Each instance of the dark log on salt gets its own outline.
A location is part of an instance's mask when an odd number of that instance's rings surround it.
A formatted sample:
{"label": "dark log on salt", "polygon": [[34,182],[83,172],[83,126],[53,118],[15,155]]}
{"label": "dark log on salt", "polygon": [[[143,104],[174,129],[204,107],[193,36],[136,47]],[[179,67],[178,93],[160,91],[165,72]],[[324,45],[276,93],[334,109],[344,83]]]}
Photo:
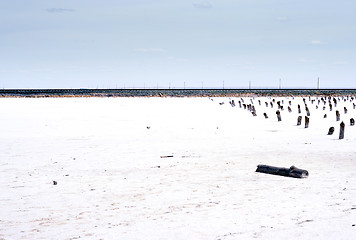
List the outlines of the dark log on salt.
{"label": "dark log on salt", "polygon": [[336,121],[340,121],[340,114],[338,110],[336,110]]}
{"label": "dark log on salt", "polygon": [[280,112],[278,109],[276,112],[278,121],[282,121],[281,117]]}
{"label": "dark log on salt", "polygon": [[344,137],[345,125],[343,121],[340,123],[340,128],[339,139],[343,139]]}
{"label": "dark log on salt", "polygon": [[263,114],[266,119],[268,118],[268,115],[265,113]]}
{"label": "dark log on salt", "polygon": [[309,126],[309,117],[305,116],[305,128],[308,128]]}
{"label": "dark log on salt", "polygon": [[307,170],[300,169],[294,166],[292,166],[289,168],[285,168],[277,167],[266,165],[258,165],[256,171],[256,172],[269,174],[283,176],[287,177],[300,178],[306,178],[310,175],[309,174]]}
{"label": "dark log on salt", "polygon": [[298,116],[297,122],[297,126],[301,125],[302,117],[303,116]]}
{"label": "dark log on salt", "polygon": [[355,121],[354,118],[351,118],[350,121],[350,125],[353,126],[355,125]]}
{"label": "dark log on salt", "polygon": [[328,135],[332,135],[334,132],[335,128],[334,127],[330,127],[328,133]]}

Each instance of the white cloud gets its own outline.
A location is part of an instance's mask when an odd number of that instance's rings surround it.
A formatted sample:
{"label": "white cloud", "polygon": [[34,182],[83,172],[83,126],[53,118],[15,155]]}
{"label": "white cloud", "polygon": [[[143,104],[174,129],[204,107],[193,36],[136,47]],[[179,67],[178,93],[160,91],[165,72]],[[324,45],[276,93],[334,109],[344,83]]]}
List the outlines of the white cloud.
{"label": "white cloud", "polygon": [[300,58],[298,61],[302,63],[309,63],[316,62],[314,60],[305,58]]}
{"label": "white cloud", "polygon": [[211,3],[207,1],[203,1],[205,2],[193,3],[193,5],[194,7],[202,9],[208,9],[213,7]]}
{"label": "white cloud", "polygon": [[72,12],[76,11],[74,9],[58,8],[47,8],[46,11],[50,13],[61,13],[68,12]]}
{"label": "white cloud", "polygon": [[310,44],[317,45],[325,44],[325,43],[319,40],[312,40],[311,39]]}
{"label": "white cloud", "polygon": [[350,63],[348,61],[340,60],[336,61],[332,64],[339,65],[347,65]]}
{"label": "white cloud", "polygon": [[161,48],[138,48],[133,50],[136,52],[149,53],[160,52],[164,52],[165,50]]}
{"label": "white cloud", "polygon": [[277,17],[277,21],[284,22],[290,20],[288,18],[284,16],[279,16],[281,17]]}

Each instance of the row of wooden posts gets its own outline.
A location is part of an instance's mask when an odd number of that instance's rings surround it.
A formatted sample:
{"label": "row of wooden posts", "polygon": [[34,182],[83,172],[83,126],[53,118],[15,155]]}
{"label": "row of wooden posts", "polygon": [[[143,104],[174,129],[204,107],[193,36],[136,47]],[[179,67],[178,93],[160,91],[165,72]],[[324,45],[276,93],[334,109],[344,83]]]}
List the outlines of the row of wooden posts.
{"label": "row of wooden posts", "polygon": [[[240,99],[242,100],[238,102],[240,107],[249,110],[253,116],[257,116],[255,107],[254,107],[252,98],[250,100],[251,104],[245,104],[243,98]],[[304,97],[303,99],[307,116],[305,116],[305,128],[309,127],[310,116],[310,112]],[[339,140],[344,138],[345,126],[343,120],[340,124]],[[280,103],[284,104],[284,100],[277,102],[278,109],[284,110],[283,105]],[[282,121],[281,114],[280,110],[277,110],[276,113],[278,121]],[[336,109],[336,121],[340,121],[340,112]],[[330,127],[327,135],[332,135],[335,129],[334,127]],[[297,122],[297,126],[301,125],[302,120],[302,116],[298,116]],[[321,100],[326,106],[326,100],[323,98],[321,98],[316,106],[317,110]],[[337,106],[337,102],[340,101],[340,98],[336,99],[337,98],[332,98],[335,107]],[[331,112],[333,106],[331,102],[331,97],[329,97],[329,107]],[[350,120],[350,126],[354,126],[355,121],[352,117]],[[235,107],[235,102],[233,99],[230,103],[232,107]],[[273,104],[276,100],[274,98],[270,103],[270,104],[273,109]],[[301,114],[301,108],[298,103],[298,113]],[[288,112],[292,112],[291,106],[288,106]],[[346,107],[344,107],[344,112],[346,115],[348,111]],[[265,113],[262,113],[267,120],[268,115]],[[345,103],[350,97],[345,98],[343,96]],[[268,102],[264,102],[267,108],[269,106]],[[353,108],[356,109],[356,104],[353,102]],[[313,104],[315,100],[311,100],[309,96],[309,100]],[[261,100],[258,100],[259,105],[261,105]],[[324,114],[324,118],[326,118],[328,114]],[[354,99],[352,96],[350,101],[353,101]],[[289,105],[291,105],[291,101],[289,101]],[[325,105],[322,109],[325,110]]]}

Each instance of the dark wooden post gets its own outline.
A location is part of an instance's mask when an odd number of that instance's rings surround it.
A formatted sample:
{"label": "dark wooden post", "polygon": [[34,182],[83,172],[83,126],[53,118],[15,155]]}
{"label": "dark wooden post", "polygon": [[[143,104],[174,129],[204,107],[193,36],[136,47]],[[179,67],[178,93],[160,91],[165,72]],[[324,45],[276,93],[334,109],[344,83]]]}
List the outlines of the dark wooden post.
{"label": "dark wooden post", "polygon": [[297,122],[297,126],[301,125],[302,117],[303,116],[298,116]]}
{"label": "dark wooden post", "polygon": [[324,118],[327,118],[327,114],[324,114]]}
{"label": "dark wooden post", "polygon": [[308,117],[309,115],[310,117],[310,112],[308,107],[306,107],[306,109],[305,109]]}
{"label": "dark wooden post", "polygon": [[268,102],[265,102],[266,107],[268,107]]}
{"label": "dark wooden post", "polygon": [[328,135],[332,135],[334,132],[335,128],[334,127],[330,127],[328,133]]}
{"label": "dark wooden post", "polygon": [[340,114],[338,110],[336,110],[336,121],[340,121]]}
{"label": "dark wooden post", "polygon": [[269,116],[265,113],[263,114],[265,118],[266,120],[268,117]]}
{"label": "dark wooden post", "polygon": [[259,105],[261,106],[261,102],[262,101],[258,100]]}
{"label": "dark wooden post", "polygon": [[251,112],[253,116],[257,116],[256,112],[254,111]]}
{"label": "dark wooden post", "polygon": [[353,109],[356,109],[356,104],[354,102],[353,105]]}
{"label": "dark wooden post", "polygon": [[355,125],[355,121],[354,118],[351,118],[350,121],[350,125],[353,126]]}
{"label": "dark wooden post", "polygon": [[243,104],[243,108],[246,109],[246,104]]}
{"label": "dark wooden post", "polygon": [[340,123],[340,128],[339,139],[343,139],[344,137],[344,135],[345,125],[343,121]]}
{"label": "dark wooden post", "polygon": [[280,112],[278,109],[276,112],[278,121],[282,121],[281,118]]}
{"label": "dark wooden post", "polygon": [[289,101],[289,105],[293,104],[291,103],[293,102]]}
{"label": "dark wooden post", "polygon": [[346,107],[344,107],[344,114],[348,114],[346,113],[348,112]]}
{"label": "dark wooden post", "polygon": [[298,103],[298,114],[302,113],[301,112],[300,105]]}
{"label": "dark wooden post", "polygon": [[325,105],[324,107],[323,105],[323,112],[326,108]]}
{"label": "dark wooden post", "polygon": [[329,103],[330,111],[332,111],[332,105],[333,104]]}
{"label": "dark wooden post", "polygon": [[242,106],[241,101],[237,102],[239,103],[239,107],[242,108]]}
{"label": "dark wooden post", "polygon": [[291,112],[292,112],[292,110],[290,106],[288,106],[288,111]]}
{"label": "dark wooden post", "polygon": [[318,105],[316,105],[316,109],[318,109]]}
{"label": "dark wooden post", "polygon": [[309,126],[309,117],[305,116],[305,128],[308,128]]}
{"label": "dark wooden post", "polygon": [[271,108],[273,108],[273,104],[274,103],[270,102]]}

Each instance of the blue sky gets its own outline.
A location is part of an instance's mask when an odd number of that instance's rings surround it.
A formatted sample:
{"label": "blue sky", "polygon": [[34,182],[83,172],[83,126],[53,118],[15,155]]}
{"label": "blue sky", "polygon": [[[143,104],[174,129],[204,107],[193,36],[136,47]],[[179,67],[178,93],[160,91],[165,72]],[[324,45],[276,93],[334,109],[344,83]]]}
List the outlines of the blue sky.
{"label": "blue sky", "polygon": [[169,0],[0,0],[0,88],[170,88],[223,88],[247,88],[250,81],[253,88],[279,88],[279,78],[284,88],[317,88],[317,77],[320,77],[320,88],[356,88],[356,0],[213,0],[207,1]]}

